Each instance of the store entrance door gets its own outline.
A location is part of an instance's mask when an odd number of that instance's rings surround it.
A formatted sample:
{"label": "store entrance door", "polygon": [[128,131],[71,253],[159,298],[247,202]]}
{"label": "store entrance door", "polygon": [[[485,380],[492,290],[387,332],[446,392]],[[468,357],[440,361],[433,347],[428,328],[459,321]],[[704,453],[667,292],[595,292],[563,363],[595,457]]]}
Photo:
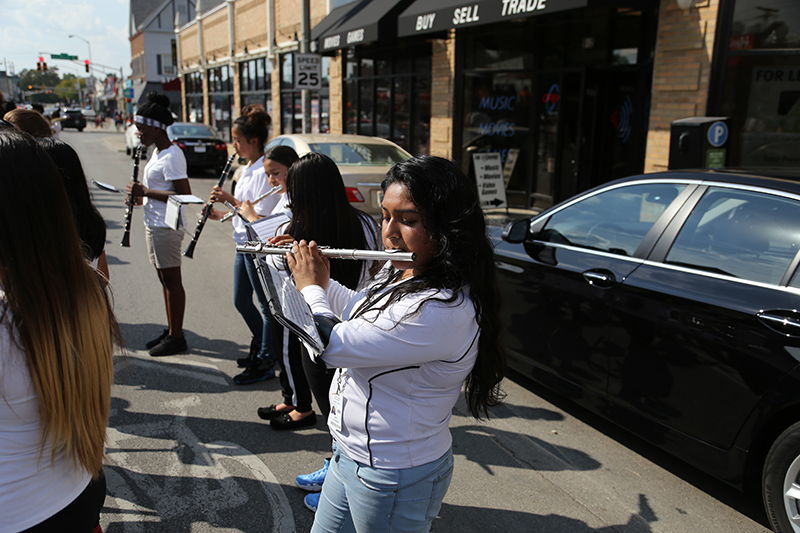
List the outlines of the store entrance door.
{"label": "store entrance door", "polygon": [[543,70],[538,72],[536,78],[536,112],[534,121],[535,139],[535,151],[534,174],[531,179],[530,206],[537,209],[545,209],[587,188],[592,157],[594,122],[596,112],[598,92],[597,76],[584,69],[567,69],[563,70]]}

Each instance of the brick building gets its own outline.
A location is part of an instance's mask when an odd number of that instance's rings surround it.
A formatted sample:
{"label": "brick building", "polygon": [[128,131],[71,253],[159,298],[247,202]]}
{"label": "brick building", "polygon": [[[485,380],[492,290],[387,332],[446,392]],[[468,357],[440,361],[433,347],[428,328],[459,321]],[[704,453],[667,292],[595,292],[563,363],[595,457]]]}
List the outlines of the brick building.
{"label": "brick building", "polygon": [[[389,138],[413,153],[429,153],[458,159],[470,173],[473,152],[500,152],[508,199],[511,206],[544,208],[585,189],[621,176],[666,169],[669,157],[670,124],[677,119],[696,116],[730,116],[731,131],[728,160],[731,165],[799,165],[800,114],[800,6],[793,0],[386,0],[309,0],[311,49],[323,56],[323,89],[312,93],[312,132],[356,133]],[[300,131],[300,92],[293,89],[293,57],[300,49],[302,0],[228,0],[210,10],[198,6],[196,18],[176,29],[186,119],[212,124],[229,139],[231,122],[244,104],[260,103],[273,115],[273,135]]]}

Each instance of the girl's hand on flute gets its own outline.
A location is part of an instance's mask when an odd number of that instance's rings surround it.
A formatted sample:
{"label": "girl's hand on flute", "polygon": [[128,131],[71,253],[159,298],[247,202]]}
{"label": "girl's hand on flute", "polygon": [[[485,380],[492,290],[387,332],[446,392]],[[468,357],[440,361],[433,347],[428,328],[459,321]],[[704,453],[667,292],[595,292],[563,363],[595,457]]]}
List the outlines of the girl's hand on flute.
{"label": "girl's hand on flute", "polygon": [[245,200],[239,207],[239,213],[250,222],[254,222],[260,218],[256,212],[251,201]]}
{"label": "girl's hand on flute", "polygon": [[222,218],[226,213],[217,210],[212,207],[211,206],[209,214],[209,218],[212,220],[221,220]]}
{"label": "girl's hand on flute", "polygon": [[330,276],[330,267],[328,259],[322,255],[315,242],[306,243],[305,239],[292,245],[292,251],[286,254],[287,263],[292,273],[296,285],[299,290],[312,285],[318,285],[326,290]]}
{"label": "girl's hand on flute", "polygon": [[269,238],[267,241],[268,244],[273,245],[279,245],[277,246],[283,245],[294,244],[295,242],[294,238],[291,235],[285,234]]}

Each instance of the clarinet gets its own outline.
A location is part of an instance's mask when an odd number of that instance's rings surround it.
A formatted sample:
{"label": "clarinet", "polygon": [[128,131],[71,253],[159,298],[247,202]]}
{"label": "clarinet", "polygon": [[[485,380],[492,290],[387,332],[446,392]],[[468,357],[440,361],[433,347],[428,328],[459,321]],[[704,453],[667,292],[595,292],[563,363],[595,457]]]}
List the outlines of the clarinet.
{"label": "clarinet", "polygon": [[[203,207],[198,223],[191,241],[183,253],[183,255],[189,258],[193,258],[193,253],[200,235],[213,207],[213,203],[210,199]],[[239,156],[235,153],[228,159],[217,184],[217,187],[222,188],[232,171],[232,161]]]}
{"label": "clarinet", "polygon": [[[121,243],[121,246],[126,247],[130,247],[130,228],[132,219],[133,209],[135,205],[135,198],[131,193],[126,199],[126,209],[124,223],[124,232]],[[134,164],[132,176],[132,183],[138,183],[138,176],[140,160],[141,156],[146,148],[144,145],[140,144],[136,147],[134,154]]]}

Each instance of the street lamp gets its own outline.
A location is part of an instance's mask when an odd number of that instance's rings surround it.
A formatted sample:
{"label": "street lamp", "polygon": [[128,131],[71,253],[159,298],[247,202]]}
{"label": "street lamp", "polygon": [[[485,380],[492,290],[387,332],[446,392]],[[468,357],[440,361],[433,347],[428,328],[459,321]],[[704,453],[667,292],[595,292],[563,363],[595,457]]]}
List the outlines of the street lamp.
{"label": "street lamp", "polygon": [[97,99],[94,76],[94,63],[92,59],[91,46],[89,41],[77,35],[71,34],[67,38],[77,38],[83,41],[87,44],[89,57],[90,67],[90,78],[92,86],[92,107],[96,114],[97,112]]}

